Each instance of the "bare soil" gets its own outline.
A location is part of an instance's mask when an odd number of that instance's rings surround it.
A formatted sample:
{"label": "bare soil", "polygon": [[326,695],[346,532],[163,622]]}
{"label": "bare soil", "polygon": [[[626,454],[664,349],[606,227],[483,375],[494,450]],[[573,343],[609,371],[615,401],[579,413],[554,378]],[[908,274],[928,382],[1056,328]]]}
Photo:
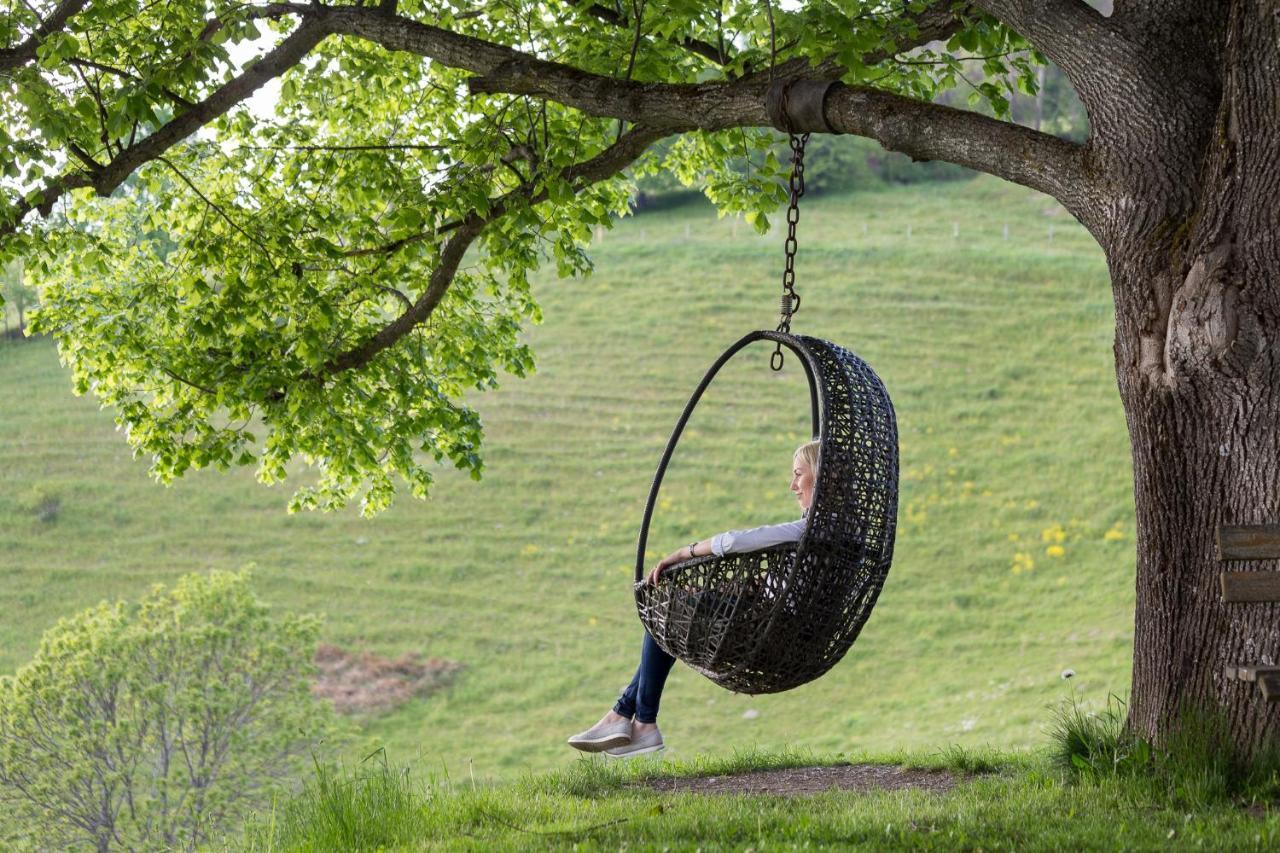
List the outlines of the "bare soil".
{"label": "bare soil", "polygon": [[852,764],[833,766],[789,768],[718,776],[652,779],[643,784],[653,790],[668,792],[719,794],[731,793],[746,794],[804,795],[824,792],[833,789],[863,791],[875,789],[892,790],[911,788],[943,793],[963,779],[950,771],[910,769],[889,765]]}
{"label": "bare soil", "polygon": [[316,650],[315,661],[319,671],[316,683],[312,687],[312,695],[332,701],[337,712],[344,714],[363,714],[387,711],[405,703],[415,696],[423,695],[448,686],[454,675],[464,667],[458,662],[435,658],[423,658],[416,654],[407,654],[392,660],[369,652],[349,652],[331,644],[320,644]]}

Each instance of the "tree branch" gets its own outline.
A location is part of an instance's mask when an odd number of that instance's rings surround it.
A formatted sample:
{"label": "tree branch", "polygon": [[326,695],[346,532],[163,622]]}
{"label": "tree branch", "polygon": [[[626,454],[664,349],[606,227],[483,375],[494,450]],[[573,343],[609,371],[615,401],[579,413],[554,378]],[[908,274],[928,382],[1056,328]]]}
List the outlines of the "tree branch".
{"label": "tree branch", "polygon": [[[67,62],[74,66],[90,68],[134,81],[141,82],[141,78],[131,72],[91,60],[80,58],[72,58]],[[161,89],[162,93],[177,105],[186,108],[192,108],[194,104],[177,93],[166,87]]]}
{"label": "tree branch", "polygon": [[1082,0],[970,0],[974,6],[998,19],[1025,38],[1070,76],[1082,70],[1086,62],[1096,67],[1099,52],[1105,52],[1109,41],[1117,34],[1106,18]]}
{"label": "tree branch", "polygon": [[[484,216],[473,213],[466,217],[443,246],[438,263],[429,278],[426,290],[410,307],[364,342],[331,359],[319,371],[320,378],[364,365],[380,352],[393,345],[430,317],[452,283],[458,267],[468,248],[490,223],[504,215],[513,203],[520,201],[536,204],[547,199],[546,190],[529,196],[525,190],[516,190],[496,200]],[[575,183],[575,192],[620,172],[633,162],[653,143],[677,130],[646,127],[635,127],[594,158],[565,168],[560,175],[562,179]]]}
{"label": "tree branch", "polygon": [[47,217],[58,199],[71,189],[91,186],[100,196],[107,196],[141,165],[157,158],[174,145],[249,97],[269,80],[281,74],[296,63],[329,34],[319,19],[304,19],[300,26],[258,61],[187,111],[176,117],[136,144],[122,150],[98,171],[91,175],[70,171],[48,184],[33,197],[19,202],[4,220],[0,220],[0,238],[14,233],[27,214],[34,209]]}
{"label": "tree branch", "polygon": [[13,48],[0,49],[0,71],[18,67],[26,64],[35,58],[39,46],[47,36],[63,28],[69,19],[83,9],[89,0],[62,0],[46,20],[40,23],[32,35],[21,44]]}
{"label": "tree branch", "polygon": [[[326,15],[333,31],[376,41],[389,49],[411,52],[479,74],[468,82],[472,93],[509,93],[547,98],[594,115],[618,118],[657,129],[688,127],[712,131],[745,126],[772,126],[765,107],[768,77],[762,73],[735,81],[692,84],[664,84],[619,80],[542,59],[502,46],[412,21],[344,7]],[[870,88],[835,85],[826,99],[826,120],[835,132],[871,137],[889,149],[920,159],[946,160],[1037,189],[1061,200],[1075,214],[1082,215],[1082,196],[1088,188],[1080,146],[1053,136],[995,119]],[[779,80],[837,76],[839,70],[828,61],[813,69],[801,58],[776,67],[775,74]],[[799,131],[825,132],[827,127],[797,127]]]}
{"label": "tree branch", "polygon": [[1023,37],[1062,70],[1091,113],[1096,105],[1112,96],[1133,49],[1111,22],[1082,0],[971,0],[974,6],[996,18]]}
{"label": "tree branch", "polygon": [[1077,218],[1085,216],[1085,203],[1092,186],[1084,167],[1084,148],[1077,144],[1021,125],[998,120],[977,113],[913,99],[867,87],[845,87],[837,84],[827,96],[826,116],[835,131],[873,138],[888,150],[900,152],[918,160],[944,160],[1027,186],[1057,198]]}
{"label": "tree branch", "polygon": [[[689,84],[651,83],[619,80],[539,58],[505,46],[400,17],[385,8],[274,3],[254,11],[261,15],[298,14],[303,22],[295,31],[245,72],[148,137],[122,151],[93,175],[67,173],[47,187],[39,199],[20,203],[8,222],[0,222],[0,237],[15,230],[22,217],[34,207],[47,214],[60,195],[77,186],[89,186],[106,196],[136,169],[250,95],[267,80],[284,72],[330,33],[366,39],[391,50],[411,53],[479,75],[470,81],[471,92],[531,95],[553,100],[590,114],[621,119],[646,127],[656,138],[689,129],[715,130],[772,124],[764,108],[769,75],[758,73],[737,80]],[[866,87],[836,86],[826,98],[826,121],[834,131],[874,138],[887,148],[920,159],[947,160],[1047,192],[1080,216],[1079,200],[1088,189],[1081,147],[1046,134],[981,116]],[[1087,30],[1095,15],[1077,0],[984,0],[979,6],[1005,12],[1037,33],[1072,22]],[[883,61],[898,52],[954,33],[960,25],[951,4],[940,1],[909,20],[914,30],[888,51],[866,56],[866,62]],[[778,80],[836,78],[843,69],[831,58],[812,67],[806,58],[780,63],[773,71]],[[464,221],[445,246],[462,248],[479,235]],[[802,127],[797,130],[826,131],[826,127]]]}
{"label": "tree branch", "polygon": [[[331,7],[285,2],[275,2],[240,11],[250,17],[278,17],[294,13],[302,19],[302,25],[257,63],[134,146],[128,146],[90,174],[79,171],[68,172],[16,203],[0,222],[0,238],[15,232],[25,216],[35,209],[46,217],[63,194],[80,187],[92,186],[99,195],[107,196],[138,168],[251,95],[268,80],[285,72],[329,33],[355,35],[378,43],[387,48],[427,56],[441,63],[483,75],[509,63],[533,62],[535,72],[550,69],[552,78],[590,80],[594,77],[562,64],[545,62],[510,48],[398,17],[386,7]],[[934,39],[947,37],[958,28],[958,21],[946,2],[940,2],[911,19],[918,33],[894,47],[902,51]],[[830,60],[813,69],[804,58],[783,62],[775,70],[781,78],[835,76],[840,69]],[[41,28],[51,31],[84,6],[86,0],[65,0]],[[642,122],[674,128],[687,122],[687,114]],[[704,127],[733,126],[728,117],[712,113]],[[220,18],[208,23],[201,37],[206,37],[224,24]],[[889,54],[868,56],[867,62],[883,61]],[[573,105],[561,95],[549,93],[545,96]],[[1,54],[15,56],[14,50],[35,50],[33,44]]]}

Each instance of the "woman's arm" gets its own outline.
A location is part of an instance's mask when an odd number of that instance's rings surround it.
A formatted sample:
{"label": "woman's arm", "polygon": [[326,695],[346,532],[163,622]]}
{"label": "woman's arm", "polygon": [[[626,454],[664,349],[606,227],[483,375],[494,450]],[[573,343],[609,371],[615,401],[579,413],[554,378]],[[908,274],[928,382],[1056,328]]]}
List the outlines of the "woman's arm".
{"label": "woman's arm", "polygon": [[690,544],[674,551],[661,559],[647,577],[645,582],[656,585],[662,572],[672,565],[701,556],[706,556],[712,554],[712,539],[704,539]]}
{"label": "woman's arm", "polygon": [[781,544],[795,542],[801,538],[805,529],[806,521],[802,518],[795,521],[740,530],[728,531],[710,539],[712,551],[717,556],[758,550]]}
{"label": "woman's arm", "polygon": [[707,539],[703,539],[681,548],[662,558],[646,578],[646,582],[656,585],[662,572],[672,565],[700,556],[714,555],[719,556],[730,553],[738,553],[757,550],[775,545],[798,541],[805,530],[805,519],[774,525],[769,525],[743,530],[728,531]]}

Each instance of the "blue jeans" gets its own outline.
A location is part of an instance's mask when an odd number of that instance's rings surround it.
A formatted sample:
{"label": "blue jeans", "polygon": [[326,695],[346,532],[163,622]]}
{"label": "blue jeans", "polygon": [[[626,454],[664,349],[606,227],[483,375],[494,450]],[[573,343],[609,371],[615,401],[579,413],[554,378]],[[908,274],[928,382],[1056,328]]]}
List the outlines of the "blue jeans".
{"label": "blue jeans", "polygon": [[635,675],[618,700],[613,709],[615,713],[642,723],[656,723],[661,695],[668,675],[675,661],[674,657],[664,652],[646,631],[642,645],[640,663]]}

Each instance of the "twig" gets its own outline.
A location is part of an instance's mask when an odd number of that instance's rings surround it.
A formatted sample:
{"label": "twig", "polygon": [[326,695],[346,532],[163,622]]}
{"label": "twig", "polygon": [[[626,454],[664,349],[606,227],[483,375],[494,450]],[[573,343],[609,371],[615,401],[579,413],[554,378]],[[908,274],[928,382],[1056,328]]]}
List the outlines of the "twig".
{"label": "twig", "polygon": [[179,169],[166,157],[160,156],[155,159],[167,166],[203,201],[234,229],[261,249],[268,258],[274,258],[273,254],[267,246],[237,223],[219,206],[212,201]]}

